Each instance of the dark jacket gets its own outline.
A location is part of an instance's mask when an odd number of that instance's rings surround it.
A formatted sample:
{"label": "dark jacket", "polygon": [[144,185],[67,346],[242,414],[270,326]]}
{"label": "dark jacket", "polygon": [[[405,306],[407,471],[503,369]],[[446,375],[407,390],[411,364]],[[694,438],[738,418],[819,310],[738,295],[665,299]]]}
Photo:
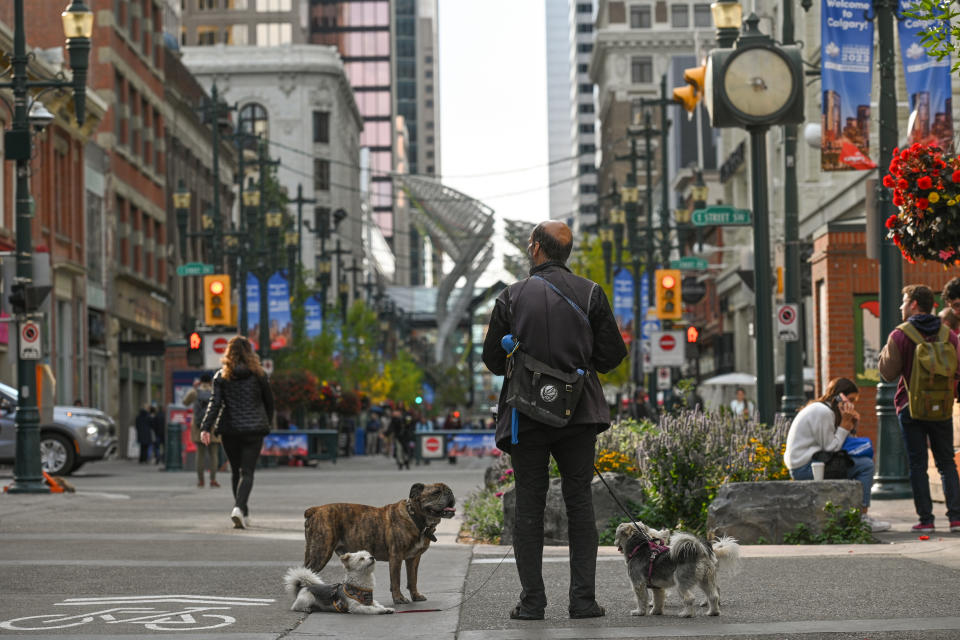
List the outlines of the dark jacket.
{"label": "dark jacket", "polygon": [[137,441],[141,444],[149,445],[152,441],[152,417],[147,409],[141,409],[136,416],[135,423],[137,435]]}
{"label": "dark jacket", "polygon": [[220,369],[213,378],[213,394],[201,426],[201,431],[212,431],[222,405],[223,415],[220,420],[219,433],[233,435],[264,435],[269,433],[274,415],[274,402],[271,388],[265,376],[258,376],[246,368],[233,368],[231,380],[224,378]]}
{"label": "dark jacket", "polygon": [[[908,406],[908,393],[905,381],[910,379],[916,345],[903,331],[898,328],[892,331],[879,357],[878,367],[881,378],[889,383],[899,378],[894,401],[896,411],[898,415]],[[936,340],[941,326],[941,318],[935,315],[920,313],[907,319],[929,342]],[[960,345],[956,334],[951,332],[948,339],[953,346],[958,349],[958,358],[960,358]]]}
{"label": "dark jacket", "polygon": [[[569,425],[596,425],[598,433],[610,427],[609,411],[597,373],[606,373],[619,365],[626,355],[627,351],[604,291],[594,282],[572,274],[566,266],[558,262],[548,262],[531,269],[530,274],[539,276],[554,285],[586,313],[589,321],[589,327],[571,305],[540,279],[531,277],[513,284],[502,292],[495,303],[484,343],[482,357],[489,370],[496,375],[504,375],[506,370],[506,353],[501,345],[502,336],[511,333],[521,342],[523,350],[542,362],[565,372],[572,372],[579,368],[587,372],[583,392]],[[511,409],[505,406],[506,384],[500,394],[496,435],[497,447],[509,452],[511,420]],[[519,422],[520,432],[533,428],[551,428],[521,415]]]}

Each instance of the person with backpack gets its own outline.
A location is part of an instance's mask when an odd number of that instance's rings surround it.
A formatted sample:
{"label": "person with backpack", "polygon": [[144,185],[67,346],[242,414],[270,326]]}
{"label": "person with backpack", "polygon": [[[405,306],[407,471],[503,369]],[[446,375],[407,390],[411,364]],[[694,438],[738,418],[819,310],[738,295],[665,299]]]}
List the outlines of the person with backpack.
{"label": "person with backpack", "polygon": [[960,356],[958,338],[933,313],[934,297],[931,289],[925,285],[915,284],[904,287],[901,310],[904,321],[893,330],[880,354],[878,367],[881,377],[888,382],[899,380],[894,401],[909,460],[909,476],[919,523],[912,527],[913,531],[930,532],[935,529],[927,469],[928,465],[927,442],[940,475],[951,532],[960,532],[960,481],[954,459],[952,410],[956,391],[956,381]]}
{"label": "person with backpack", "polygon": [[191,423],[191,439],[197,448],[196,459],[196,469],[198,478],[197,487],[204,488],[204,470],[209,467],[210,483],[210,488],[219,488],[220,484],[216,481],[216,475],[218,464],[218,452],[220,440],[219,436],[212,436],[208,445],[202,442],[200,425],[204,417],[213,394],[212,377],[210,373],[202,373],[197,384],[185,394],[183,400],[184,405],[193,407],[193,415]]}

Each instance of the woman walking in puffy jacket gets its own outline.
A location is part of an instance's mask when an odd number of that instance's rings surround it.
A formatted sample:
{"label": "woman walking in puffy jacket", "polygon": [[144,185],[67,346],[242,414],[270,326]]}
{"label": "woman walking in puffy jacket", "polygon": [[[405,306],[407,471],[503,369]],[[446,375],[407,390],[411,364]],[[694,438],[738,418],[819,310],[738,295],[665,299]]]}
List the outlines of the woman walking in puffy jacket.
{"label": "woman walking in puffy jacket", "polygon": [[201,426],[201,442],[207,446],[211,439],[211,430],[216,430],[231,466],[233,493],[236,503],[230,515],[236,529],[249,527],[248,499],[253,485],[254,470],[262,447],[263,437],[269,433],[274,415],[273,395],[265,373],[249,341],[244,336],[235,336],[228,343],[221,368],[213,377],[213,393]]}

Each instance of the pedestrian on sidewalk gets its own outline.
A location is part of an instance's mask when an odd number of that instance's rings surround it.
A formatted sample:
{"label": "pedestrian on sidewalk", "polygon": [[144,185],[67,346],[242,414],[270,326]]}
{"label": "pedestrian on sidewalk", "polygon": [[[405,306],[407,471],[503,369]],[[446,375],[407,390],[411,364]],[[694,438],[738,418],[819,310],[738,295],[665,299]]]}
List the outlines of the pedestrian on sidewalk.
{"label": "pedestrian on sidewalk", "polygon": [[942,293],[942,298],[944,303],[944,307],[938,315],[946,326],[948,326],[952,332],[956,333],[960,332],[960,277],[956,277],[947,282],[944,287]]}
{"label": "pedestrian on sidewalk", "polygon": [[516,483],[514,553],[522,589],[518,603],[509,614],[512,619],[542,620],[547,602],[542,573],[542,562],[545,500],[549,483],[548,465],[551,454],[558,464],[568,521],[570,559],[569,614],[571,618],[603,617],[605,611],[595,600],[596,557],[598,541],[591,492],[597,434],[609,428],[610,413],[596,372],[608,372],[621,363],[627,352],[603,288],[591,281],[574,275],[565,264],[573,245],[572,233],[564,222],[551,221],[538,224],[530,235],[527,253],[532,265],[529,277],[508,287],[497,297],[483,347],[482,359],[492,374],[505,375],[506,355],[501,341],[509,333],[521,344],[523,352],[562,372],[584,371],[585,380],[578,403],[568,424],[560,429],[519,414],[515,439],[512,408],[505,405],[506,383],[499,400],[496,445],[510,454]]}
{"label": "pedestrian on sidewalk", "polygon": [[201,425],[201,443],[209,446],[212,441],[211,431],[215,430],[220,437],[231,468],[231,484],[235,503],[230,516],[236,528],[248,528],[250,523],[248,503],[254,480],[254,472],[265,435],[269,433],[274,416],[274,401],[272,391],[258,357],[245,336],[235,336],[228,342],[221,369],[213,376],[213,395]]}
{"label": "pedestrian on sidewalk", "polygon": [[[794,418],[789,428],[784,455],[784,462],[793,480],[813,480],[812,464],[814,455],[820,451],[833,452],[841,450],[848,436],[855,433],[860,417],[854,406],[859,394],[858,388],[852,380],[843,377],[830,380],[823,395],[807,404]],[[866,515],[870,504],[874,467],[873,456],[852,456],[853,465],[847,469],[847,478],[859,481],[863,488],[863,494],[861,511],[872,532],[886,531],[891,527],[890,522],[874,520]]]}
{"label": "pedestrian on sidewalk", "polygon": [[210,444],[203,444],[200,427],[213,395],[212,376],[208,373],[202,373],[195,387],[190,389],[184,396],[183,401],[184,405],[193,406],[193,416],[191,422],[191,439],[197,447],[196,460],[196,468],[198,480],[197,487],[204,487],[204,470],[209,467],[210,485],[211,489],[221,487],[215,478],[218,466],[217,453],[221,439],[215,435],[211,437]]}
{"label": "pedestrian on sidewalk", "polygon": [[153,436],[155,463],[160,465],[163,461],[163,457],[165,449],[165,420],[163,412],[159,409],[157,405],[153,404],[150,408],[150,412],[151,428]]}
{"label": "pedestrian on sidewalk", "polygon": [[135,425],[139,450],[139,463],[143,464],[148,462],[151,448],[153,445],[153,437],[152,422],[149,405],[142,406],[135,419]]}
{"label": "pedestrian on sidewalk", "polygon": [[[909,474],[915,506],[919,521],[912,529],[921,532],[929,532],[935,529],[928,475],[928,443],[941,478],[950,530],[960,533],[960,481],[954,459],[952,410],[956,389],[957,361],[960,356],[958,337],[942,324],[941,318],[932,314],[934,299],[932,289],[919,283],[903,287],[901,311],[904,322],[891,332],[879,358],[879,373],[886,382],[898,381],[894,402],[909,461]],[[937,414],[932,414],[929,399],[937,396],[935,389],[925,388],[927,375],[913,376],[914,368],[921,365],[915,360],[915,353],[923,342],[924,353],[932,353],[945,344],[946,348],[938,351],[943,356],[949,356],[951,349],[957,357],[953,359],[953,373],[947,381],[947,393],[941,394],[943,406],[936,407]],[[941,414],[945,417],[937,419],[930,416]],[[914,405],[918,398],[924,401]]]}

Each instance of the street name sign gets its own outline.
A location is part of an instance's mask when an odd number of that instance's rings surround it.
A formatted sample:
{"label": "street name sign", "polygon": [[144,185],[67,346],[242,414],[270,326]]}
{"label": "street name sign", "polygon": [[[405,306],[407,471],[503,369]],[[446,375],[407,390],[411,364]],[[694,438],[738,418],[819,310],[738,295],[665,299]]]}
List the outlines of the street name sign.
{"label": "street name sign", "polygon": [[209,275],[214,274],[214,265],[202,263],[195,262],[179,265],[176,269],[177,276],[186,276]]}
{"label": "street name sign", "polygon": [[747,226],[751,224],[751,211],[747,209],[741,209],[723,205],[715,205],[693,211],[692,218],[693,224],[697,226]]}
{"label": "street name sign", "polygon": [[706,270],[708,266],[707,260],[703,258],[694,256],[684,256],[677,260],[672,260],[670,263],[670,269],[691,270]]}

